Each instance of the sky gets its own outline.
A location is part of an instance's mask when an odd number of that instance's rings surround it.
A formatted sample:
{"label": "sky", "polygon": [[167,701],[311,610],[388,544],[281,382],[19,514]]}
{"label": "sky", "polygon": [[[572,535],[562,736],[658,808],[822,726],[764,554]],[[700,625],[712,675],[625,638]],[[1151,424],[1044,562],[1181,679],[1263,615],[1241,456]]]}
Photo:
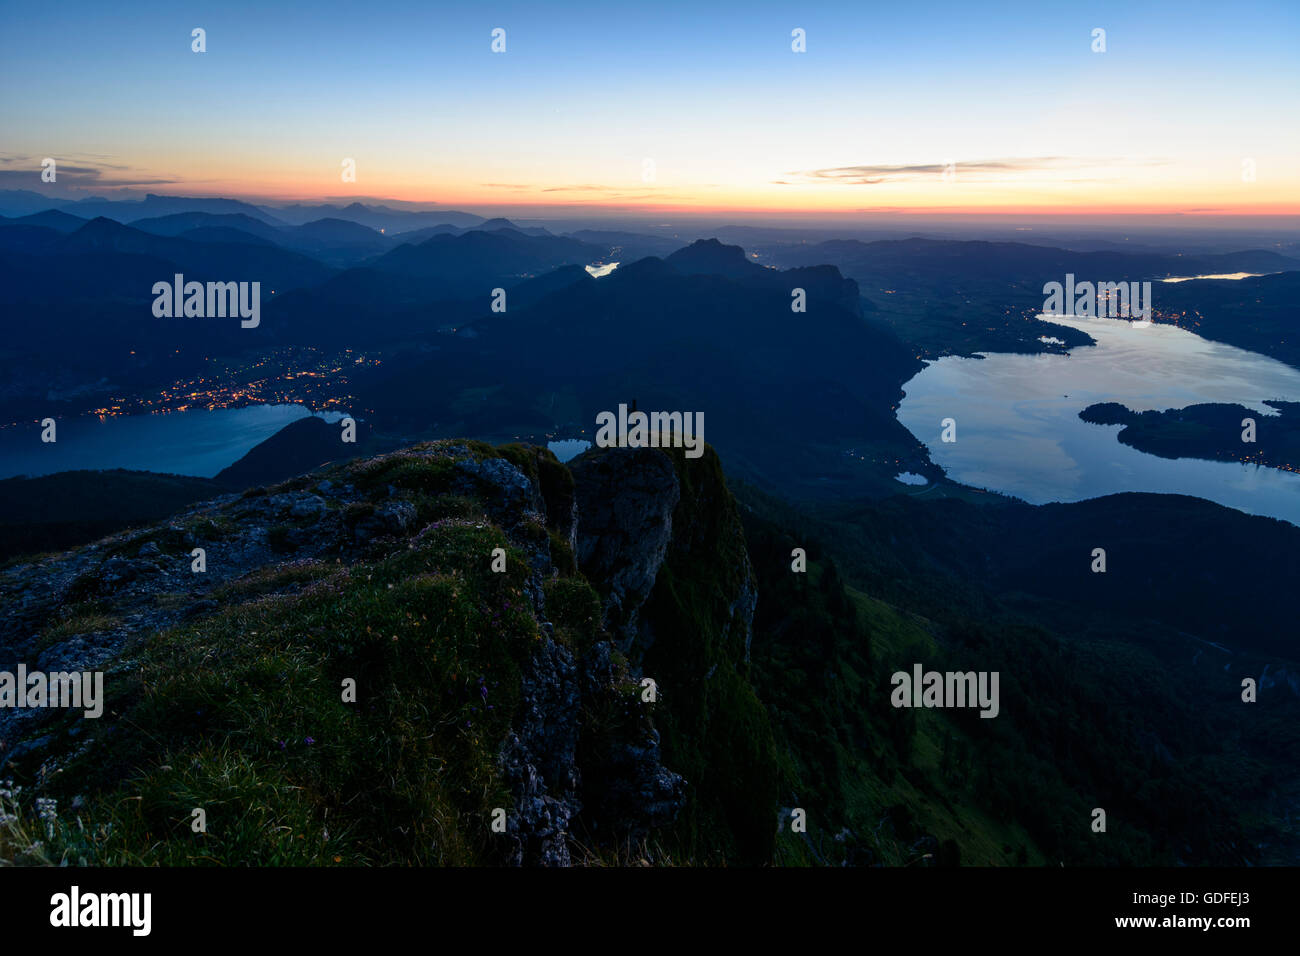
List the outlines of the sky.
{"label": "sky", "polygon": [[[0,0],[0,186],[75,195],[155,192],[259,199],[386,198],[469,209],[511,207],[798,211],[810,213],[1300,214],[1300,4],[1292,0],[1222,3],[906,3],[495,3],[151,2],[34,4]],[[56,159],[57,183],[41,183],[41,160]],[[194,28],[206,31],[206,53],[192,51]],[[496,28],[505,30],[505,52],[491,51]],[[791,50],[795,29],[804,31],[806,53]],[[344,160],[355,163],[355,182],[343,180]],[[1105,52],[1094,51],[1096,29],[1105,30]]]}

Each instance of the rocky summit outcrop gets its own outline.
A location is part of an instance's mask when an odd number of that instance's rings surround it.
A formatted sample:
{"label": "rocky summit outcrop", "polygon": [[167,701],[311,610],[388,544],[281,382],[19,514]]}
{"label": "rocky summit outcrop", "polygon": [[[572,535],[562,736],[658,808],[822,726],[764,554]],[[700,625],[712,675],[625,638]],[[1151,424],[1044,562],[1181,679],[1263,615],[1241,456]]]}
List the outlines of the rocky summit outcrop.
{"label": "rocky summit outcrop", "polygon": [[582,517],[577,538],[577,562],[585,575],[604,584],[603,623],[618,637],[622,651],[626,652],[637,635],[638,611],[651,592],[673,533],[672,516],[681,495],[678,480],[670,459],[656,449],[613,448],[594,450],[573,463],[576,502]]}
{"label": "rocky summit outcrop", "polygon": [[[667,714],[643,680],[639,658],[653,635],[641,609],[653,603],[652,620],[682,632],[702,606],[732,661],[747,644],[756,595],[739,524],[695,520],[680,528],[673,515],[735,510],[722,484],[683,488],[679,462],[661,450],[599,449],[564,467],[546,449],[439,441],[333,466],[275,486],[205,501],[156,526],[122,533],[74,551],[16,562],[0,571],[0,671],[104,671],[108,688],[105,714],[96,721],[66,710],[0,707],[0,772],[78,813],[79,831],[110,835],[65,851],[91,862],[184,862],[196,855],[189,806],[213,805],[201,855],[227,863],[409,862],[562,865],[631,845],[678,818],[691,785],[663,754],[658,724]],[[730,570],[689,613],[670,614],[672,595],[655,591],[666,560],[724,563]]]}

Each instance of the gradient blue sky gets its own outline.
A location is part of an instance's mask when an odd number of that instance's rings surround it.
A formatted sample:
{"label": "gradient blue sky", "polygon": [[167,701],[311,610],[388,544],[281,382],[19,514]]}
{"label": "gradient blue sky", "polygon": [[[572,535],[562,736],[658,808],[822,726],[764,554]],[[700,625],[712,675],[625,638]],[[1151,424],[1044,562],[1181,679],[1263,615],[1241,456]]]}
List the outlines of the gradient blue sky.
{"label": "gradient blue sky", "polygon": [[[0,3],[0,187],[40,189],[40,158],[60,160],[60,190],[85,189],[104,195],[114,183],[165,193],[295,198],[375,196],[476,206],[493,203],[714,209],[1300,212],[1300,3],[1042,3],[794,3],[478,4],[450,7],[435,3]],[[490,53],[490,30],[507,29],[507,53]],[[807,30],[808,53],[791,53],[790,31]],[[190,30],[207,30],[207,53],[190,52]],[[1107,53],[1090,51],[1092,28],[1107,30]],[[341,182],[340,162],[356,159],[357,183]],[[1254,159],[1256,179],[1242,182],[1244,159]],[[645,159],[654,160],[654,182],[641,179]],[[952,182],[939,173],[949,159],[958,165]]]}

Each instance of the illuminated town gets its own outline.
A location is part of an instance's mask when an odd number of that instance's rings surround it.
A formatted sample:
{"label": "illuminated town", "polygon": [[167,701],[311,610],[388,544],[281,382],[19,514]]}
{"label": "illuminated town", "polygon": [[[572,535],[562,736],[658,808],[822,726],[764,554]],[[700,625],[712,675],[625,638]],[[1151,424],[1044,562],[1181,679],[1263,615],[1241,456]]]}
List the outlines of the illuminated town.
{"label": "illuminated town", "polygon": [[352,376],[360,371],[380,367],[381,361],[376,355],[347,349],[340,352],[326,353],[312,347],[285,347],[261,354],[251,366],[232,359],[209,359],[210,370],[195,378],[176,382],[156,394],[113,398],[105,405],[87,412],[103,420],[111,417],[140,414],[163,414],[177,411],[230,409],[254,405],[301,404],[317,412],[355,409],[356,399],[349,387]]}

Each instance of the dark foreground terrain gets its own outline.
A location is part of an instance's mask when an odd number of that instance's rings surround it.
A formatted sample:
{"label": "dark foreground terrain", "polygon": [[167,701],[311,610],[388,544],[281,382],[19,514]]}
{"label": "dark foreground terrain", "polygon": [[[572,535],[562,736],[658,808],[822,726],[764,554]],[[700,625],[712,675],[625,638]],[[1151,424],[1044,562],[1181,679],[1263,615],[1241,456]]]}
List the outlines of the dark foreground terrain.
{"label": "dark foreground terrain", "polygon": [[[853,865],[1249,863],[1295,861],[1297,681],[1285,608],[1269,596],[1294,570],[1297,529],[1189,499],[1134,494],[1050,507],[894,498],[797,509],[748,485],[728,482],[712,448],[697,460],[664,450],[598,449],[564,465],[538,447],[447,440],[331,465],[304,476],[183,507],[170,518],[58,554],[13,559],[0,573],[0,669],[104,670],[108,697],[102,718],[40,709],[0,710],[0,776],[6,777],[0,857],[17,863],[164,864],[848,864]],[[938,670],[998,670],[1001,711],[894,709],[889,675],[917,663]],[[1109,548],[1109,572],[1090,573],[1090,549]],[[1237,541],[1253,543],[1246,559],[1214,560]],[[1258,679],[1258,702],[1242,703],[1242,678]],[[1092,830],[1095,808],[1107,811],[1107,832]],[[794,570],[795,548],[807,551],[807,571]],[[1194,565],[1204,580],[1189,583],[1178,569]]]}

